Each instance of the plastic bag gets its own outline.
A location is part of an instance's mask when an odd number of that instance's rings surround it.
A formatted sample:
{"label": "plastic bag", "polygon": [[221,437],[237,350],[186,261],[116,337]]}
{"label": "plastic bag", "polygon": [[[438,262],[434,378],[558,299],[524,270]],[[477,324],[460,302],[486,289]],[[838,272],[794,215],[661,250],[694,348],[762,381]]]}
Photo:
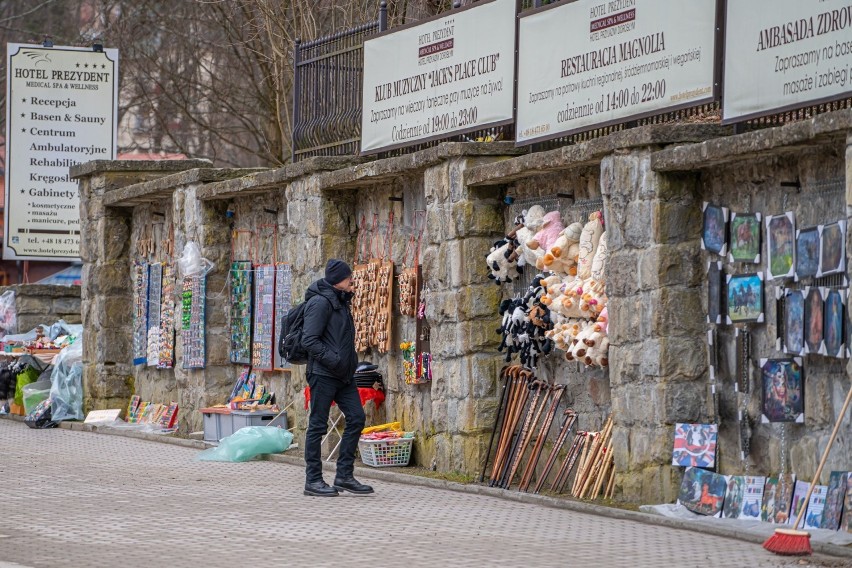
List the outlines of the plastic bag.
{"label": "plastic bag", "polygon": [[0,339],[8,334],[14,334],[17,330],[15,294],[13,290],[9,290],[0,295]]}
{"label": "plastic bag", "polygon": [[27,415],[41,402],[49,398],[51,386],[50,380],[39,379],[38,381],[26,385],[22,388],[23,394],[23,405]]}
{"label": "plastic bag", "polygon": [[57,422],[65,420],[84,420],[83,407],[83,400],[82,377],[83,370],[82,357],[82,337],[78,337],[74,343],[63,349],[56,357],[54,361],[54,368],[51,378],[51,384],[50,395],[53,402],[52,407],[52,419]]}
{"label": "plastic bag", "polygon": [[35,369],[31,367],[28,367],[16,376],[16,386],[14,398],[14,403],[19,406],[23,406],[23,388],[28,385],[37,381],[39,377],[39,372]]}
{"label": "plastic bag", "polygon": [[24,419],[25,424],[29,427],[35,429],[43,429],[56,427],[58,424],[52,420],[51,405],[51,400],[48,398],[38,404],[32,411],[28,413]]}
{"label": "plastic bag", "polygon": [[233,434],[221,440],[218,447],[210,448],[201,452],[196,458],[197,461],[245,462],[258,455],[263,454],[279,453],[288,449],[293,439],[293,434],[281,428],[264,426],[250,426],[242,428]]}
{"label": "plastic bag", "polygon": [[191,241],[186,243],[181,256],[177,261],[179,269],[181,275],[185,277],[206,275],[214,266],[211,261],[201,256],[201,252],[197,243]]}

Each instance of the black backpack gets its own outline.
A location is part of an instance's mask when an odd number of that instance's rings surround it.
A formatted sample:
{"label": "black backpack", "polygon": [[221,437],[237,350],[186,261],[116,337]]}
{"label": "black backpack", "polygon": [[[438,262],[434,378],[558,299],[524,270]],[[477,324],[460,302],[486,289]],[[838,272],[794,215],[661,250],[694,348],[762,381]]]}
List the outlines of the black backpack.
{"label": "black backpack", "polygon": [[293,309],[290,309],[282,318],[278,349],[280,356],[292,365],[303,365],[307,363],[308,355],[302,346],[302,336],[304,321],[304,313],[307,302],[303,302]]}
{"label": "black backpack", "polygon": [[279,355],[291,365],[305,365],[308,361],[308,354],[302,345],[302,337],[304,322],[305,309],[308,302],[306,301],[300,304],[282,317],[278,348]]}

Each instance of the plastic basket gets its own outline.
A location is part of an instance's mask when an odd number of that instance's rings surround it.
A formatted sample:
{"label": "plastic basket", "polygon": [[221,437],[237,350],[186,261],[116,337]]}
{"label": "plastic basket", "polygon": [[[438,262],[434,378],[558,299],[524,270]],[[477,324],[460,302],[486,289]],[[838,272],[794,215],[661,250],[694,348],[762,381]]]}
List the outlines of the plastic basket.
{"label": "plastic basket", "polygon": [[397,439],[374,440],[365,439],[359,440],[359,449],[362,462],[366,465],[374,467],[407,466],[410,460],[412,447],[413,438],[395,438]]}

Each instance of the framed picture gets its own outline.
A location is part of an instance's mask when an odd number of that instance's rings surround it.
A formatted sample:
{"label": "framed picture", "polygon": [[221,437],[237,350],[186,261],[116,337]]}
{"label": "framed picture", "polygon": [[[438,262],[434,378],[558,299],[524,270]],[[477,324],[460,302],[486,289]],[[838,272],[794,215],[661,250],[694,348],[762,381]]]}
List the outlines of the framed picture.
{"label": "framed picture", "polygon": [[791,474],[787,474],[767,479],[763,495],[763,503],[761,509],[761,521],[777,524],[785,524],[788,522],[795,483],[795,475]]}
{"label": "framed picture", "polygon": [[830,474],[828,489],[824,508],[819,528],[831,530],[837,530],[840,524],[846,491],[848,472],[835,471]]}
{"label": "framed picture", "polygon": [[741,517],[744,501],[746,486],[746,478],[743,476],[728,476],[726,493],[723,508],[722,518],[732,518],[736,519]]}
{"label": "framed picture", "polygon": [[819,287],[807,287],[804,291],[805,298],[804,315],[804,353],[820,353],[823,348],[824,311],[822,291]]}
{"label": "framed picture", "polygon": [[727,481],[725,476],[695,467],[690,467],[685,472],[679,493],[678,502],[691,511],[703,515],[720,517],[727,488]]}
{"label": "framed picture", "polygon": [[718,424],[695,424],[677,423],[675,429],[672,464],[676,466],[690,466],[706,468],[713,468],[715,463],[718,428]]}
{"label": "framed picture", "polygon": [[801,355],[804,351],[804,308],[805,302],[803,293],[799,290],[785,290],[785,296],[783,322],[784,336],[783,351],[792,355]]}
{"label": "framed picture", "polygon": [[836,358],[843,358],[846,352],[845,339],[845,293],[838,290],[824,290],[823,294],[824,298],[823,335],[823,350],[822,354]]}
{"label": "framed picture", "polygon": [[701,243],[702,249],[706,250],[724,257],[727,252],[727,227],[729,212],[727,208],[714,205],[704,201],[702,210],[703,214],[702,238]]}
{"label": "framed picture", "polygon": [[722,262],[718,261],[712,261],[708,263],[708,308],[707,323],[716,324],[722,324],[723,285],[724,274],[722,270]]}
{"label": "framed picture", "polygon": [[844,508],[841,520],[841,524],[839,530],[852,533],[852,474],[847,475],[847,482]]}
{"label": "framed picture", "polygon": [[739,262],[755,264],[759,264],[761,256],[761,225],[762,217],[761,213],[744,214],[732,212],[730,218],[731,237],[729,258],[729,262]]}
{"label": "framed picture", "polygon": [[742,510],[739,519],[760,520],[766,478],[763,476],[745,476],[745,494],[743,500]]}
{"label": "framed picture", "polygon": [[795,221],[793,212],[787,212],[781,215],[769,216],[766,219],[767,249],[767,280],[774,280],[794,277],[795,271]]}
{"label": "framed picture", "polygon": [[795,278],[797,281],[802,279],[816,276],[819,270],[820,250],[820,232],[818,227],[811,228],[797,231],[796,244],[796,263]]}
{"label": "framed picture", "polygon": [[762,423],[779,422],[787,422],[804,423],[804,395],[802,359],[798,357],[783,359],[763,359],[759,360],[762,377]]}
{"label": "framed picture", "polygon": [[818,277],[841,273],[845,272],[845,239],[846,221],[840,221],[835,223],[824,225],[818,227],[820,234],[820,255]]}
{"label": "framed picture", "polygon": [[815,485],[807,505],[807,509],[804,518],[804,529],[820,529],[826,503],[828,490],[828,486],[822,485]]}
{"label": "framed picture", "polygon": [[727,275],[727,293],[726,302],[727,316],[726,320],[727,324],[754,322],[762,323],[764,320],[763,273],[758,273],[739,275]]}

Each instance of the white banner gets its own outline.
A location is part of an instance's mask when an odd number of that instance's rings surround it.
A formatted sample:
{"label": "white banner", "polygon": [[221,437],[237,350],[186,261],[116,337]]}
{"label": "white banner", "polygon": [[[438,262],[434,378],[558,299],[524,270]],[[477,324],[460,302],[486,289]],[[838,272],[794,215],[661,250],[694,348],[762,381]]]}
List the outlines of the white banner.
{"label": "white banner", "polygon": [[537,11],[520,19],[519,33],[518,98],[516,137],[518,143],[528,143],[712,101],[714,96],[714,67],[716,39],[716,0],[580,0]]}
{"label": "white banner", "polygon": [[728,0],[726,21],[723,122],[733,122],[852,95],[852,0]]}
{"label": "white banner", "polygon": [[364,47],[363,106],[361,152],[371,153],[511,122],[513,114],[515,11],[515,0],[493,0],[475,4],[469,9],[454,10],[438,18],[366,41]]}
{"label": "white banner", "polygon": [[86,48],[59,47],[47,48],[36,45],[7,44],[7,117],[6,146],[4,259],[37,260],[79,260],[80,221],[78,183],[69,177],[69,168],[78,163],[99,159],[115,159],[118,91],[118,50],[112,49],[96,52]]}

